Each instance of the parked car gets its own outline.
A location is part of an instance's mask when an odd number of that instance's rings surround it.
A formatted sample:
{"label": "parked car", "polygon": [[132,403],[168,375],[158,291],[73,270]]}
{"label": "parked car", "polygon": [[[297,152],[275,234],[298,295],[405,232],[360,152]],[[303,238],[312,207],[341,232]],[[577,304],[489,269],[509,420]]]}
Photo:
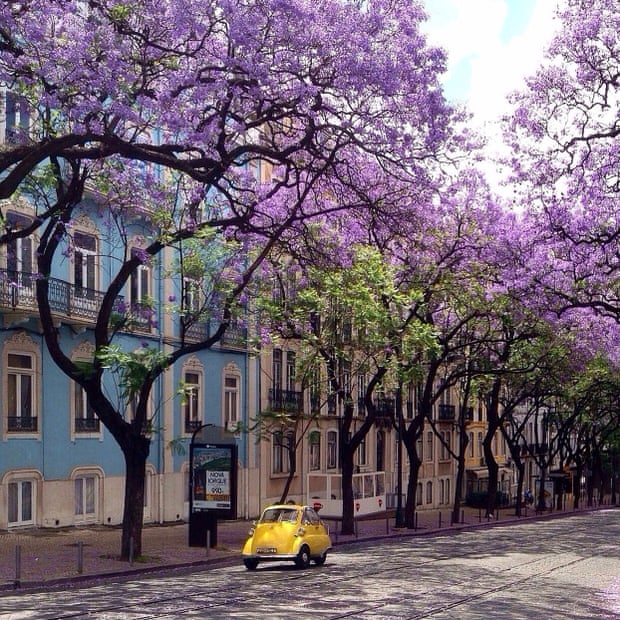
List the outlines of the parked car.
{"label": "parked car", "polygon": [[251,530],[242,551],[244,565],[250,570],[255,570],[260,561],[283,561],[292,560],[299,568],[306,568],[312,560],[319,566],[325,563],[328,551],[333,547],[328,531],[313,507],[304,505],[290,504],[268,506]]}

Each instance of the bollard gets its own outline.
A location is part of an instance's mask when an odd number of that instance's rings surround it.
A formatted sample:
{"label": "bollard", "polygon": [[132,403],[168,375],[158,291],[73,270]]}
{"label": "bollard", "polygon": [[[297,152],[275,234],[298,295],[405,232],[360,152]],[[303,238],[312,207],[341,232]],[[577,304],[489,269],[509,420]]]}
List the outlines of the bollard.
{"label": "bollard", "polygon": [[389,521],[389,515],[386,511],[386,534],[389,534],[390,530]]}
{"label": "bollard", "polygon": [[464,524],[465,522],[465,513],[463,508],[461,511],[461,523]]}
{"label": "bollard", "polygon": [[210,546],[211,532],[208,530],[207,529],[206,536],[206,555],[208,558],[209,554]]}
{"label": "bollard", "polygon": [[440,529],[442,526],[442,514],[440,511],[438,514],[438,528]]}
{"label": "bollard", "polygon": [[133,537],[130,537],[129,544],[129,562],[130,566],[133,566],[134,554],[134,541]]}
{"label": "bollard", "polygon": [[17,544],[15,548],[15,587],[19,587],[21,579],[21,545]]}
{"label": "bollard", "polygon": [[354,518],[354,530],[355,536],[357,539],[358,535],[358,519]]}
{"label": "bollard", "polygon": [[415,515],[414,524],[414,530],[417,530],[418,528],[418,514],[416,511]]}
{"label": "bollard", "polygon": [[83,545],[82,541],[79,541],[77,545],[77,571],[80,576],[83,572]]}

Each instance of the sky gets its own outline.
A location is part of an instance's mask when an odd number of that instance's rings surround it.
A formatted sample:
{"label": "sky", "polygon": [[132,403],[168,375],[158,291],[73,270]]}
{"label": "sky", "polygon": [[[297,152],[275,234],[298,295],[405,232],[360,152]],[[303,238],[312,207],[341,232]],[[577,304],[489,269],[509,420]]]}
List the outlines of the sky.
{"label": "sky", "polygon": [[465,102],[481,124],[492,121],[506,111],[505,97],[509,92],[522,86],[524,77],[535,72],[542,59],[544,49],[550,41],[556,27],[553,17],[558,0],[426,0],[426,8],[430,18],[427,28],[429,42],[444,48],[449,54],[448,71],[444,79],[444,89],[446,97],[453,102]]}

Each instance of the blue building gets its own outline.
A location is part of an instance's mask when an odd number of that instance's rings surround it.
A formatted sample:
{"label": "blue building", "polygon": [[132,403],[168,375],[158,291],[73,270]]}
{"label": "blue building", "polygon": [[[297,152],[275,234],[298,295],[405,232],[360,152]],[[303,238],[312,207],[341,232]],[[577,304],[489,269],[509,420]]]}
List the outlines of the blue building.
{"label": "blue building", "polygon": [[[125,468],[123,455],[113,437],[95,415],[82,388],[59,369],[46,348],[39,316],[35,290],[38,276],[35,256],[38,240],[37,234],[0,247],[0,465],[0,529],[28,526],[53,527],[92,523],[117,524],[122,520]],[[251,395],[246,328],[231,328],[217,345],[185,356],[158,378],[152,391],[147,430],[152,442],[147,468],[144,522],[163,522],[187,518],[189,440],[196,429],[207,423],[233,430],[248,419]],[[91,197],[80,206],[70,226],[71,243],[56,254],[49,283],[51,308],[63,351],[74,361],[92,361],[95,352],[93,330],[103,294],[127,253],[140,250],[144,243],[144,223],[135,218],[120,235]],[[188,293],[169,268],[175,258],[167,249],[154,260],[139,267],[132,275],[118,303],[139,308],[148,299],[149,312],[137,317],[118,333],[114,341],[124,352],[147,348],[166,352],[179,344],[181,312],[168,302]],[[28,226],[34,218],[34,206],[22,197],[0,204],[6,227],[15,230]],[[10,140],[15,129],[29,122],[13,99],[4,93],[0,110],[0,141]],[[125,402],[111,374],[105,388],[127,421],[132,419],[134,402]],[[189,329],[187,339],[198,341],[213,327],[203,320]],[[238,434],[241,473],[247,465],[247,436]],[[240,492],[239,511],[248,511]]]}

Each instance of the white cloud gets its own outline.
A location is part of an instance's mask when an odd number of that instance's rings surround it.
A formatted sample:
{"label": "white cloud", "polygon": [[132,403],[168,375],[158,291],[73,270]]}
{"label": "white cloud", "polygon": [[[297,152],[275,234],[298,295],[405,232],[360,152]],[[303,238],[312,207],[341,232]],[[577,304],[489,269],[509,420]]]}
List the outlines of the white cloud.
{"label": "white cloud", "polygon": [[506,94],[522,86],[524,77],[534,72],[542,60],[544,51],[554,31],[553,17],[556,3],[551,0],[538,0],[533,3],[533,10],[523,30],[507,39],[503,35],[511,1],[511,11],[522,10],[528,5],[519,0],[427,0],[427,10],[431,19],[426,29],[431,42],[447,50],[449,57],[448,72],[445,77],[447,95],[458,99],[466,103],[479,122],[491,121],[506,111]]}

